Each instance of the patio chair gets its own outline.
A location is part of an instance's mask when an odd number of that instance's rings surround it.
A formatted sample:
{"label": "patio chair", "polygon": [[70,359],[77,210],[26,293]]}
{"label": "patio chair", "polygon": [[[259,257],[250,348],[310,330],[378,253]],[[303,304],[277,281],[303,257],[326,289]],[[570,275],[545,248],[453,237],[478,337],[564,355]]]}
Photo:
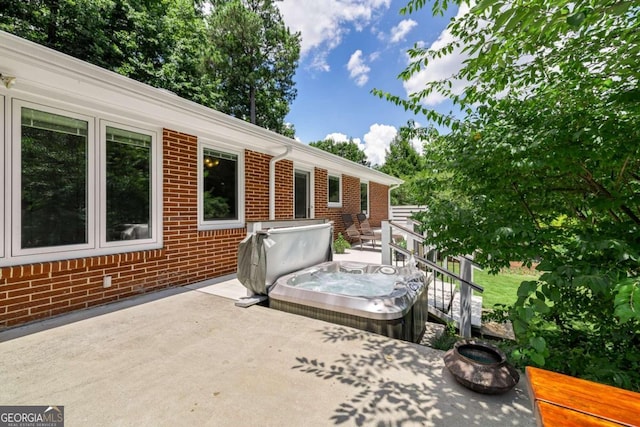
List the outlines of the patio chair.
{"label": "patio chair", "polygon": [[354,224],[353,217],[352,219],[352,214],[342,213],[341,215],[345,230],[346,229],[350,227],[350,226]]}
{"label": "patio chair", "polygon": [[359,213],[356,215],[359,222],[360,227],[360,231],[362,235],[370,236],[374,236],[377,240],[381,240],[381,232],[378,230],[373,230],[370,225],[366,216],[364,213]]}
{"label": "patio chair", "polygon": [[345,229],[345,231],[349,239],[360,243],[360,248],[362,250],[364,241],[369,241],[372,245],[373,248],[375,248],[375,243],[377,239],[374,235],[365,235],[360,233],[357,228],[355,224],[351,224],[350,226]]}

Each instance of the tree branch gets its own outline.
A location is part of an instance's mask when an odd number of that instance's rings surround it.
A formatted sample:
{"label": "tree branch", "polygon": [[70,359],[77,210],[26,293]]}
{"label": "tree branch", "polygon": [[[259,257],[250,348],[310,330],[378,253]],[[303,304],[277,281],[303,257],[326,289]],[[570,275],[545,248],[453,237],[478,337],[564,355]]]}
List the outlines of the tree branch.
{"label": "tree branch", "polygon": [[518,196],[525,209],[531,218],[534,223],[535,227],[539,230],[540,230],[540,226],[537,219],[535,215],[526,201],[524,195],[519,190],[517,183],[513,182],[512,181],[512,186],[514,190]]}

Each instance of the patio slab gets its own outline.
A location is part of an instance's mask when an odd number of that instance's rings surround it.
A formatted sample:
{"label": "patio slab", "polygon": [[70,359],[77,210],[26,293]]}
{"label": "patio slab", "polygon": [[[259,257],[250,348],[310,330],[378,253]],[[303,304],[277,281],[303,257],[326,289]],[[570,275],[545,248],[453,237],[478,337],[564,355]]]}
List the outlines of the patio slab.
{"label": "patio slab", "polygon": [[444,367],[441,351],[258,306],[243,309],[234,306],[233,301],[195,289],[174,289],[9,330],[0,333],[0,405],[64,405],[67,426],[165,426],[173,425],[222,426],[257,425],[265,426],[388,425],[477,426],[535,426],[524,376],[516,388],[501,396],[487,396],[475,393],[460,386]]}

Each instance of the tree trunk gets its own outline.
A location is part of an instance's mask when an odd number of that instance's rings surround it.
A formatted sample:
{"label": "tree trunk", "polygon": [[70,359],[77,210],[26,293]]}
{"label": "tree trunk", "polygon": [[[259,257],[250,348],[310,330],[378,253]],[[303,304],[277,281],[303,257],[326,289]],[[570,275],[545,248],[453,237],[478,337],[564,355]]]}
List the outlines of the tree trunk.
{"label": "tree trunk", "polygon": [[252,85],[250,88],[250,121],[252,124],[256,124],[256,91],[255,86]]}

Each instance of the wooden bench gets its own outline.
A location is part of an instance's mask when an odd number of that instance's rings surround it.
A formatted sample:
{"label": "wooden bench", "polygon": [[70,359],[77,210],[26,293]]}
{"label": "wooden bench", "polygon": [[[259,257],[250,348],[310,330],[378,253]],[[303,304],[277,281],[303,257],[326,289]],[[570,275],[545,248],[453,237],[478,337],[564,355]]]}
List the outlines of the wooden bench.
{"label": "wooden bench", "polygon": [[640,394],[626,390],[573,377],[533,367],[527,367],[526,372],[528,379],[530,397],[533,402],[535,415],[539,426],[557,427],[570,426],[640,426]]}

